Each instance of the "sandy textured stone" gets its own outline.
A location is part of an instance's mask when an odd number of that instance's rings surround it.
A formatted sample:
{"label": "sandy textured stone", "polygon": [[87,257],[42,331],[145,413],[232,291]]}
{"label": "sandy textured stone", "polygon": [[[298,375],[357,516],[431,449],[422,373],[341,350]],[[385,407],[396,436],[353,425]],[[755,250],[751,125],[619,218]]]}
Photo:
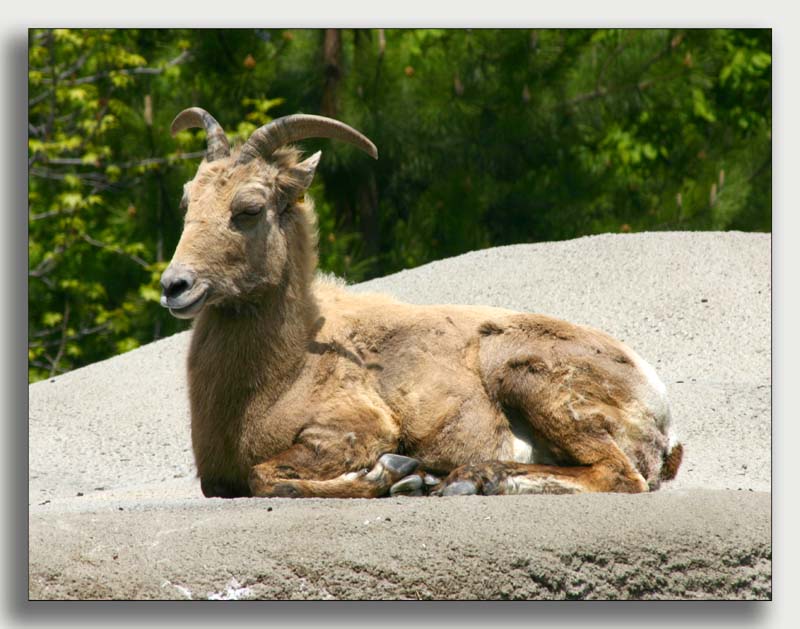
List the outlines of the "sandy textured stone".
{"label": "sandy textured stone", "polygon": [[569,241],[504,247],[475,252],[361,284],[353,290],[387,292],[414,303],[477,303],[545,313],[602,328],[626,341],[655,366],[669,388],[675,422],[687,451],[678,478],[654,495],[537,496],[359,500],[206,500],[194,477],[184,365],[189,333],[179,334],[118,357],[30,386],[29,449],[30,598],[36,599],[87,598],[473,599],[666,598],[771,598],[770,477],[770,236],[766,234],[714,233],[647,233],[590,237]]}

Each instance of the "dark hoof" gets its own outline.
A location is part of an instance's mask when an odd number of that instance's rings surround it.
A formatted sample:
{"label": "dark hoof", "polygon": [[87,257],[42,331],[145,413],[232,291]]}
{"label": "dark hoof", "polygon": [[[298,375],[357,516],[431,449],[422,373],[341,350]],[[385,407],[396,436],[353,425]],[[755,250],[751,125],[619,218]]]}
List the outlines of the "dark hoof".
{"label": "dark hoof", "polygon": [[423,480],[419,475],[409,475],[392,485],[390,489],[390,494],[392,497],[400,495],[413,496],[420,496],[424,495],[423,486],[424,485]]}
{"label": "dark hoof", "polygon": [[447,485],[438,492],[438,495],[445,496],[474,495],[478,493],[478,487],[473,481],[462,480],[464,481],[457,481]]}
{"label": "dark hoof", "polygon": [[233,483],[205,478],[201,478],[201,490],[204,496],[209,498],[214,497],[228,498],[249,497],[252,495],[248,486],[243,484],[238,485]]}
{"label": "dark hoof", "polygon": [[419,466],[419,462],[415,459],[401,455],[388,453],[381,456],[378,461],[394,478],[402,478],[414,473]]}
{"label": "dark hoof", "polygon": [[507,480],[513,473],[516,468],[514,464],[497,461],[490,461],[481,463],[464,465],[452,471],[442,483],[433,490],[432,494],[441,496],[478,494],[483,495],[498,495],[506,493],[508,484]]}
{"label": "dark hoof", "polygon": [[297,487],[289,483],[279,483],[274,485],[271,492],[268,495],[272,497],[278,497],[295,498],[302,497],[302,494]]}
{"label": "dark hoof", "polygon": [[430,474],[431,473],[426,473],[423,480],[426,487],[430,488],[438,485],[441,481],[441,479]]}

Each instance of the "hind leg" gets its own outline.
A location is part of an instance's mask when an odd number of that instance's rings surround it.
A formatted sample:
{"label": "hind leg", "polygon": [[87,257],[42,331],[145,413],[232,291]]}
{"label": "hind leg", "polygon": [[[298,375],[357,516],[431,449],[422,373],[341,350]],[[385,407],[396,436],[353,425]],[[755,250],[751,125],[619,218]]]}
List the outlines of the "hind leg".
{"label": "hind leg", "polygon": [[648,486],[643,477],[629,464],[617,465],[603,461],[589,465],[577,465],[567,466],[530,464],[502,461],[490,461],[482,463],[465,465],[455,469],[432,491],[431,495],[444,496],[480,494],[485,495],[524,494],[565,494],[591,492],[614,492],[635,493],[647,491]]}
{"label": "hind leg", "polygon": [[648,491],[648,484],[626,452],[647,451],[650,419],[636,395],[637,370],[619,344],[607,337],[544,317],[519,317],[512,326],[485,328],[480,351],[483,384],[490,399],[529,425],[534,440],[546,445],[557,465],[542,465],[531,462],[492,461],[455,468],[435,491],[442,495],[461,493],[518,493],[639,492]]}
{"label": "hind leg", "polygon": [[559,382],[547,382],[545,386],[523,386],[528,384],[523,378],[510,383],[516,387],[510,391],[502,391],[506,405],[517,410],[530,425],[534,438],[546,442],[559,465],[546,465],[508,461],[490,461],[458,467],[432,492],[437,495],[449,495],[479,493],[486,494],[613,492],[634,493],[648,491],[648,484],[631,460],[618,445],[615,435],[625,433],[622,410],[609,404],[600,404],[593,400],[589,391],[578,388],[561,386]]}
{"label": "hind leg", "polygon": [[613,438],[614,422],[605,415],[586,415],[580,421],[573,418],[573,409],[566,407],[544,416],[541,412],[526,414],[533,430],[534,438],[544,438],[561,465],[547,465],[506,461],[489,461],[461,466],[452,471],[433,491],[433,495],[486,494],[614,492],[635,493],[649,491],[648,483]]}
{"label": "hind leg", "polygon": [[480,494],[486,495],[534,493],[561,494],[592,492],[607,492],[636,493],[649,491],[648,484],[623,453],[613,444],[600,460],[587,464],[570,466],[530,464],[502,461],[492,461],[461,466],[452,471],[431,493],[440,496]]}

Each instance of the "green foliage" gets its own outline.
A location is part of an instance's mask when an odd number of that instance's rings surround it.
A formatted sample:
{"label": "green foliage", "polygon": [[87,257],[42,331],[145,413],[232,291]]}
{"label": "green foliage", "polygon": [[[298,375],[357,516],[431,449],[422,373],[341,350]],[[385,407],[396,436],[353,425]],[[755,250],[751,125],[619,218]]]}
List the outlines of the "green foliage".
{"label": "green foliage", "polygon": [[343,143],[308,141],[307,150],[324,149],[313,191],[319,217],[320,267],[356,281],[478,248],[511,243],[561,239],[598,232],[687,229],[771,230],[771,33],[767,30],[485,30],[53,30],[31,30],[29,45],[29,378],[36,380],[128,350],[187,327],[160,308],[158,279],[179,239],[182,217],[177,207],[183,182],[192,176],[206,143],[202,130],[183,131],[172,139],[167,129],[175,113],[194,104],[212,111],[234,142],[242,143],[256,127],[280,116],[301,111],[338,117],[366,133],[380,149],[377,163]]}
{"label": "green foliage", "polygon": [[35,380],[130,349],[179,328],[159,311],[157,291],[158,277],[181,224],[170,195],[193,170],[190,162],[171,166],[176,151],[162,131],[174,111],[148,113],[145,98],[152,104],[175,87],[164,75],[164,68],[181,50],[164,42],[157,47],[145,46],[138,31],[64,30],[30,32],[29,184],[29,378]]}

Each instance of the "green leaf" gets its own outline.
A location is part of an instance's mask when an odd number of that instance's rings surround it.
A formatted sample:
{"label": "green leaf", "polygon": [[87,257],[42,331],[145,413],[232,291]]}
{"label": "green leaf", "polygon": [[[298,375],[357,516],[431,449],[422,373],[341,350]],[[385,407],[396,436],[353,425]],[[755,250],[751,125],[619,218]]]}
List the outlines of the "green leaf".
{"label": "green leaf", "polygon": [[161,295],[160,291],[152,286],[148,285],[144,285],[139,288],[139,293],[145,300],[158,303],[160,300]]}
{"label": "green leaf", "polygon": [[139,347],[140,343],[135,338],[131,337],[127,337],[122,339],[116,343],[116,349],[117,353],[124,353],[130,351]]}
{"label": "green leaf", "polygon": [[768,53],[759,51],[753,54],[751,61],[752,65],[759,69],[763,69],[771,65],[771,55]]}
{"label": "green leaf", "polygon": [[[280,114],[319,113],[325,95],[340,119],[364,132],[380,148],[381,160],[375,164],[358,153],[329,142],[312,191],[319,220],[320,266],[353,279],[366,279],[477,248],[523,242],[562,240],[600,231],[716,228],[771,231],[771,35],[766,29],[541,29],[387,29],[382,40],[374,29],[343,29],[335,81],[322,65],[324,40],[320,30],[296,29],[283,38],[280,30],[160,29],[60,29],[52,41],[46,28],[29,32],[29,216],[55,211],[53,219],[29,222],[29,268],[50,268],[43,278],[30,277],[28,308],[33,333],[48,313],[62,313],[69,298],[70,320],[78,330],[105,324],[101,331],[66,347],[59,366],[73,369],[187,327],[155,306],[159,277],[180,237],[182,222],[176,207],[184,183],[194,178],[200,161],[183,155],[206,148],[204,129],[169,136],[169,125],[176,112],[194,104],[205,108],[224,124],[232,144],[241,144],[258,127]],[[166,259],[143,268],[117,252],[85,243],[80,234],[89,234],[119,250],[149,260]],[[725,163],[725,177],[714,207],[709,209],[709,187]],[[55,99],[46,96],[52,75],[73,68],[73,74],[56,84]],[[126,74],[123,70],[142,65],[163,70],[158,74]],[[154,124],[144,124],[144,96],[150,95]],[[29,364],[29,380],[49,375],[49,370]],[[191,58],[167,67],[183,50],[192,50]],[[242,63],[251,52],[260,61],[247,69]],[[134,167],[150,156],[159,166]],[[310,151],[323,144],[312,139],[301,147]],[[75,86],[73,77],[100,77]],[[46,360],[31,346],[34,361]]]}
{"label": "green leaf", "polygon": [[74,87],[67,90],[67,95],[70,100],[78,102],[84,102],[87,98],[87,89],[80,87]]}
{"label": "green leaf", "polygon": [[59,195],[60,203],[65,207],[69,209],[75,209],[81,207],[83,202],[83,197],[80,193],[74,192],[66,192]]}
{"label": "green leaf", "polygon": [[[71,173],[64,175],[64,184],[71,188],[79,188],[81,185],[80,179],[75,175]],[[79,199],[80,197],[79,193],[76,193]]]}
{"label": "green leaf", "polygon": [[46,312],[42,317],[42,323],[47,327],[54,327],[60,324],[63,319],[62,313],[56,312]]}
{"label": "green leaf", "polygon": [[716,118],[702,90],[698,88],[693,88],[692,92],[693,112],[695,115],[711,123],[716,122]]}

